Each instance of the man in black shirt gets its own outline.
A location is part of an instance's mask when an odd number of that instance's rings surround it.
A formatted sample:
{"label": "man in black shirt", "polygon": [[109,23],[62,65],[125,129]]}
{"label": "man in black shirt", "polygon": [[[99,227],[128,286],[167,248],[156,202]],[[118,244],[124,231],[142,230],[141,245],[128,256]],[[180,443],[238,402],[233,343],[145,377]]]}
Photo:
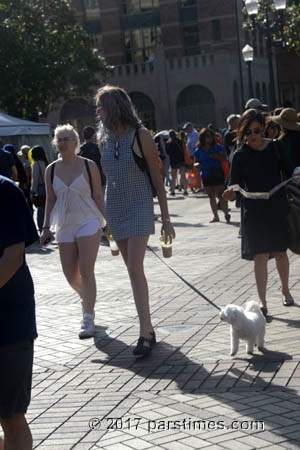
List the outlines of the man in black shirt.
{"label": "man in black shirt", "polygon": [[34,288],[32,278],[25,260],[24,248],[37,240],[38,236],[28,205],[22,192],[12,181],[0,175],[0,209],[1,213],[0,228],[0,423],[4,432],[4,448],[28,450],[32,450],[32,437],[25,416],[30,400],[33,357],[33,342],[37,335],[35,313]]}
{"label": "man in black shirt", "polygon": [[83,131],[83,135],[86,142],[80,146],[80,150],[79,155],[85,158],[92,160],[97,164],[100,174],[102,187],[104,187],[106,183],[106,179],[101,166],[101,156],[98,145],[95,143],[96,137],[96,133],[95,129],[91,126],[86,126]]}

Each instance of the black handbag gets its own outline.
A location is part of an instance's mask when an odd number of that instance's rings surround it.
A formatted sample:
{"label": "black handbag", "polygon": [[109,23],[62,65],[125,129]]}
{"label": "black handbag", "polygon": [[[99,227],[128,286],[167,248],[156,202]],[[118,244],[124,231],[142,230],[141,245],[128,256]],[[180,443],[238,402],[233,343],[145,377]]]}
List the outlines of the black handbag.
{"label": "black handbag", "polygon": [[[292,184],[286,184],[285,189],[290,209],[289,213],[287,216],[287,220],[289,232],[289,239],[288,248],[294,253],[300,255],[300,191],[299,184]],[[290,164],[289,160],[284,161],[282,157],[286,156],[285,151],[281,151],[281,147],[279,141],[273,141],[273,145],[275,149],[276,156],[279,162],[282,181],[288,179],[291,175],[290,173],[286,174],[286,169]]]}
{"label": "black handbag", "polygon": [[149,178],[150,183],[152,192],[152,196],[155,197],[157,196],[157,193],[152,181],[151,176],[147,162],[144,156],[144,155],[140,138],[138,129],[141,127],[137,126],[135,134],[134,139],[137,138],[138,145],[142,155],[142,157],[138,156],[133,149],[133,143],[132,146],[132,152],[136,163],[139,168],[142,172],[146,172],[146,173]]}
{"label": "black handbag", "polygon": [[[38,207],[45,208],[46,200],[46,195],[33,194],[32,198],[32,202],[35,207]],[[39,162],[37,161],[40,173],[39,178],[40,180],[40,176],[41,174],[42,176],[41,168]]]}
{"label": "black handbag", "polygon": [[288,248],[294,253],[300,255],[300,190],[299,185],[291,184],[286,185],[286,190],[288,197],[290,207],[290,211],[287,217],[288,226],[289,230],[289,241]]}
{"label": "black handbag", "polygon": [[32,197],[32,202],[35,207],[40,207],[44,208],[46,203],[46,197],[47,196],[43,195],[34,194]]}

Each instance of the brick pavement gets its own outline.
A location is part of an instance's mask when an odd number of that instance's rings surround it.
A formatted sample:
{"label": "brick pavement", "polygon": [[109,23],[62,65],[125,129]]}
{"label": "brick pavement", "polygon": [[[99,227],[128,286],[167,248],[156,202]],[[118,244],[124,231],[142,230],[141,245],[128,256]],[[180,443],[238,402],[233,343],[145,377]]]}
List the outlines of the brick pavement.
{"label": "brick pavement", "polygon": [[[39,337],[36,343],[32,401],[28,415],[34,438],[34,447],[43,450],[75,450],[182,449],[289,449],[300,448],[300,379],[299,286],[300,258],[291,255],[291,289],[296,301],[295,307],[285,308],[281,305],[280,285],[274,261],[269,262],[268,306],[273,318],[267,325],[266,344],[267,352],[248,357],[243,344],[235,358],[229,356],[229,327],[219,322],[217,311],[171,273],[151,252],[147,252],[145,266],[149,282],[153,320],[159,343],[148,359],[136,362],[132,355],[132,349],[138,334],[137,318],[126,271],[120,257],[112,257],[106,245],[101,246],[96,265],[98,292],[96,312],[97,333],[94,339],[80,341],[77,337],[80,318],[80,303],[67,284],[61,272],[57,247],[54,243],[44,251],[34,246],[28,251],[28,259],[35,283]],[[242,305],[249,299],[257,299],[253,272],[253,263],[241,260],[238,233],[239,211],[232,208],[232,223],[228,225],[224,222],[209,224],[211,216],[207,198],[202,194],[185,197],[178,195],[169,201],[170,210],[177,235],[173,250],[174,256],[168,261],[173,268],[220,306],[230,303]],[[150,239],[150,246],[159,252],[159,224],[156,225],[157,234]]]}

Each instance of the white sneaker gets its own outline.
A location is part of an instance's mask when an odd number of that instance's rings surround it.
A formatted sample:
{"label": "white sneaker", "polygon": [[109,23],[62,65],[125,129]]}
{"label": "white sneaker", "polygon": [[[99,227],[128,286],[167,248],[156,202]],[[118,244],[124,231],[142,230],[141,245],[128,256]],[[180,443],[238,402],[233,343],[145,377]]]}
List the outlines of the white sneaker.
{"label": "white sneaker", "polygon": [[93,337],[95,333],[95,329],[94,320],[93,316],[89,314],[84,314],[81,324],[81,326],[79,334],[79,338],[81,339]]}

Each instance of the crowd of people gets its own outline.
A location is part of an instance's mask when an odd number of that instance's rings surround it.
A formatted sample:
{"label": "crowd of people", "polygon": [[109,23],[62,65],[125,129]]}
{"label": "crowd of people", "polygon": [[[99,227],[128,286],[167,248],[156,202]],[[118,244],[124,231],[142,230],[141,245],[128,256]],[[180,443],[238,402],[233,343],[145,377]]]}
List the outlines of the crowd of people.
{"label": "crowd of people", "polygon": [[[294,302],[289,286],[289,262],[287,254],[289,234],[287,222],[289,206],[284,189],[280,189],[268,200],[254,200],[242,196],[231,187],[235,184],[249,192],[269,192],[285,178],[290,177],[295,167],[300,166],[300,128],[297,113],[292,107],[281,108],[271,113],[265,112],[266,106],[258,99],[249,99],[242,115],[232,114],[227,118],[227,127],[219,130],[211,123],[197,130],[190,121],[177,131],[162,132],[153,137],[143,125],[126,91],[118,87],[107,85],[98,90],[96,97],[97,133],[94,127],[88,125],[83,131],[84,144],[80,145],[79,135],[73,126],[68,124],[56,126],[53,143],[59,157],[50,163],[42,146],[22,146],[18,153],[13,145],[0,143],[0,196],[2,219],[0,223],[1,236],[0,255],[0,357],[6,370],[0,370],[0,422],[4,431],[6,448],[32,449],[32,438],[25,416],[30,399],[33,350],[33,342],[37,335],[35,316],[33,283],[26,263],[24,248],[39,239],[33,218],[34,206],[37,211],[36,221],[41,245],[45,245],[55,238],[58,244],[62,271],[68,283],[81,299],[82,315],[79,338],[89,338],[95,335],[95,306],[97,294],[94,268],[103,231],[115,239],[127,269],[138,316],[140,331],[133,353],[136,357],[144,357],[150,354],[156,343],[156,335],[151,320],[147,279],[144,270],[144,259],[149,236],[154,233],[154,196],[158,199],[161,215],[161,234],[165,242],[173,242],[175,232],[170,219],[166,193],[174,197],[178,188],[186,196],[199,190],[205,191],[209,200],[212,213],[211,223],[220,222],[219,210],[223,211],[226,223],[231,223],[228,201],[235,201],[241,212],[241,258],[254,261],[254,271],[261,311],[267,317],[267,266],[269,258],[274,257],[282,286],[282,306],[292,306]],[[198,186],[190,181],[197,176]],[[18,371],[15,370],[16,360],[17,355]]]}

